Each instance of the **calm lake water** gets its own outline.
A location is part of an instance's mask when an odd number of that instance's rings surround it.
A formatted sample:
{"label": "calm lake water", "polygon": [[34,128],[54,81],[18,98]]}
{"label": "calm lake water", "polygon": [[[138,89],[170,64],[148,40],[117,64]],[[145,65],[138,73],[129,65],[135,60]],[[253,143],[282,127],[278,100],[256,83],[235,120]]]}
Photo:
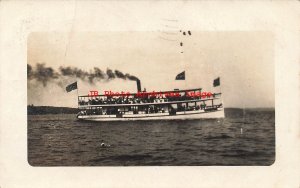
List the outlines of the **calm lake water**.
{"label": "calm lake water", "polygon": [[[153,166],[191,166],[214,165],[272,165],[275,159],[275,110],[249,109],[247,110],[225,109],[226,119],[197,120],[177,121],[143,121],[121,122],[81,122],[76,120],[75,115],[71,114],[65,115],[32,115],[28,116],[28,162],[34,166]],[[111,145],[111,147],[105,148],[101,147],[102,141]]]}

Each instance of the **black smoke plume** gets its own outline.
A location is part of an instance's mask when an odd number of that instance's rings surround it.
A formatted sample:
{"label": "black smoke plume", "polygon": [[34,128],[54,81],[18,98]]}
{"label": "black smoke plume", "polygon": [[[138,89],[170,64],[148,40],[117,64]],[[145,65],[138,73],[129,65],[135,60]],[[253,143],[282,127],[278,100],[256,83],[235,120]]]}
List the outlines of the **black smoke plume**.
{"label": "black smoke plume", "polygon": [[43,84],[44,88],[46,86],[48,82],[55,82],[59,85],[61,86],[60,80],[62,80],[69,77],[70,78],[77,78],[88,83],[93,84],[97,81],[109,81],[117,78],[125,80],[130,80],[135,81],[139,79],[135,76],[125,73],[125,74],[118,70],[113,71],[113,70],[107,68],[106,72],[102,71],[99,67],[95,67],[91,70],[88,72],[80,69],[76,67],[65,67],[61,66],[58,71],[57,71],[50,67],[46,67],[44,63],[39,63],[34,67],[30,66],[32,65],[27,64],[27,79],[30,80],[35,80]]}
{"label": "black smoke plume", "polygon": [[127,73],[125,76],[127,80],[128,79],[134,81],[140,80],[135,76],[131,75]]}
{"label": "black smoke plume", "polygon": [[115,70],[115,74],[117,78],[126,79],[125,75],[121,72],[117,70]]}
{"label": "black smoke plume", "polygon": [[111,69],[107,69],[106,73],[108,77],[108,79],[114,79],[116,77],[112,70]]}
{"label": "black smoke plume", "polygon": [[49,67],[45,67],[45,64],[37,64],[34,70],[30,65],[27,65],[28,79],[35,79],[43,84],[43,86],[46,86],[48,81],[51,80],[59,78],[59,73],[56,72],[53,68]]}
{"label": "black smoke plume", "polygon": [[33,73],[32,66],[28,64],[27,65],[27,77],[28,79],[32,79],[33,75]]}

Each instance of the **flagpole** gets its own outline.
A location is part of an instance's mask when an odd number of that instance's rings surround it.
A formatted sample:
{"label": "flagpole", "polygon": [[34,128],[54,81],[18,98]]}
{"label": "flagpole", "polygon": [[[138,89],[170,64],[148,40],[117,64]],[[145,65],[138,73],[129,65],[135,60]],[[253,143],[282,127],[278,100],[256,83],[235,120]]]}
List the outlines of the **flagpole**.
{"label": "flagpole", "polygon": [[221,80],[219,76],[219,80],[220,86],[219,84],[220,87],[221,99],[221,103],[223,107],[223,110],[225,108],[223,102],[223,95],[222,91],[221,87],[222,88],[221,84]]}
{"label": "flagpole", "polygon": [[79,88],[78,85],[78,81],[76,77],[77,89],[77,105],[79,109],[79,90],[78,92]]}
{"label": "flagpole", "polygon": [[219,80],[220,92],[222,96],[221,85],[221,80],[219,76]]}

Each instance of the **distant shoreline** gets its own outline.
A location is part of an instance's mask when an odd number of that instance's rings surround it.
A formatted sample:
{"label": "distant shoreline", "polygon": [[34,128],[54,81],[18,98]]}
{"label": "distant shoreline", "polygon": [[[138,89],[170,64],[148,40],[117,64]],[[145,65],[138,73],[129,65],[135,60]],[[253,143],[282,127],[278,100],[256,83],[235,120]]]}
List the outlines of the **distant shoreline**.
{"label": "distant shoreline", "polygon": [[[76,114],[80,111],[77,108],[65,107],[44,106],[39,106],[29,105],[27,107],[27,114],[30,115],[37,115],[56,114]],[[245,108],[246,111],[275,111],[275,108]],[[228,107],[230,108],[225,108],[225,112],[242,112],[245,110],[241,108]]]}
{"label": "distant shoreline", "polygon": [[76,114],[80,111],[76,108],[64,107],[45,106],[38,106],[28,105],[27,108],[27,114],[30,115],[38,115],[55,114]]}

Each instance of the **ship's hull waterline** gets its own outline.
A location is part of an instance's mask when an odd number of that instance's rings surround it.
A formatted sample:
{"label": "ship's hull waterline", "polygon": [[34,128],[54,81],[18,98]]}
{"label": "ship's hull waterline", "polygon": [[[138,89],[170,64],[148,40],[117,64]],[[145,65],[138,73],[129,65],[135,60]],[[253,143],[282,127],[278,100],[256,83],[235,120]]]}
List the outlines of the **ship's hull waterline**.
{"label": "ship's hull waterline", "polygon": [[168,113],[163,113],[143,114],[123,114],[122,117],[117,117],[117,115],[81,115],[77,116],[78,120],[93,121],[126,121],[147,120],[177,120],[198,119],[212,119],[223,118],[225,117],[223,108],[219,108],[218,110],[212,111],[197,110],[193,111],[177,112],[176,115],[171,115],[167,112]]}

